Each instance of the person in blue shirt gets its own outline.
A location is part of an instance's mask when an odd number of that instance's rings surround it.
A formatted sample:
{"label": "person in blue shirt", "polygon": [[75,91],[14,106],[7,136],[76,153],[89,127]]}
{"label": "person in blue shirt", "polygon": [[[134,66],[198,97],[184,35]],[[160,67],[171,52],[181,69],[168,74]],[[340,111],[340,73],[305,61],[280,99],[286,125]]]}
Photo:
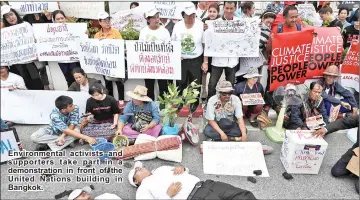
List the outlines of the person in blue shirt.
{"label": "person in blue shirt", "polygon": [[35,150],[39,151],[46,150],[50,148],[52,151],[56,151],[61,150],[67,146],[71,145],[77,139],[81,139],[87,142],[92,145],[96,143],[96,139],[82,134],[81,134],[79,129],[76,127],[79,123],[79,107],[73,104],[73,99],[67,96],[62,95],[58,97],[55,101],[56,108],[53,109],[50,115],[50,123],[48,127],[42,128],[35,132],[31,135],[31,139],[33,142],[38,144]]}
{"label": "person in blue shirt", "polygon": [[120,117],[117,126],[118,128],[116,134],[119,135],[124,135],[128,137],[130,143],[134,142],[137,137],[140,133],[146,134],[154,137],[158,137],[161,131],[162,127],[160,124],[159,107],[151,98],[146,95],[148,90],[146,87],[138,85],[133,91],[128,91],[126,94],[133,99],[127,103],[124,109],[123,113]]}

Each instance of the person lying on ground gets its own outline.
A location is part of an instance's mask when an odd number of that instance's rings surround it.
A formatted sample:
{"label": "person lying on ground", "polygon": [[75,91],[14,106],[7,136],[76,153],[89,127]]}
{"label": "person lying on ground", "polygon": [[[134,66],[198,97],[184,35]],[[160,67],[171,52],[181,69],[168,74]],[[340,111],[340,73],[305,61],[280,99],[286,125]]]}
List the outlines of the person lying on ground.
{"label": "person lying on ground", "polygon": [[223,182],[210,180],[202,181],[196,176],[189,174],[189,169],[182,166],[173,167],[169,166],[162,166],[151,172],[144,168],[141,162],[137,161],[135,164],[133,169],[129,172],[128,178],[131,185],[138,188],[136,194],[136,199],[221,199],[225,200],[232,199],[257,199],[252,192],[245,190]]}
{"label": "person lying on ground", "polygon": [[96,139],[82,134],[81,134],[79,129],[76,127],[79,123],[79,107],[73,104],[73,99],[67,96],[62,96],[58,97],[55,101],[56,108],[53,109],[50,115],[50,125],[45,128],[41,128],[35,132],[31,135],[31,139],[33,142],[38,144],[35,150],[39,151],[46,150],[50,148],[52,151],[56,151],[61,150],[70,145],[74,146],[74,141],[77,139],[82,139],[86,141],[92,145],[96,143]]}
{"label": "person lying on ground", "polygon": [[[68,195],[68,200],[92,200],[93,198],[89,195],[91,195],[93,189],[94,189],[92,185],[88,186],[87,186],[81,189],[76,189],[71,191],[65,191],[57,195],[55,195],[55,199],[60,199]],[[100,200],[111,199],[115,200],[116,199],[121,200],[121,198],[114,194],[109,193],[105,193],[103,194],[98,196],[94,198],[94,200]]]}

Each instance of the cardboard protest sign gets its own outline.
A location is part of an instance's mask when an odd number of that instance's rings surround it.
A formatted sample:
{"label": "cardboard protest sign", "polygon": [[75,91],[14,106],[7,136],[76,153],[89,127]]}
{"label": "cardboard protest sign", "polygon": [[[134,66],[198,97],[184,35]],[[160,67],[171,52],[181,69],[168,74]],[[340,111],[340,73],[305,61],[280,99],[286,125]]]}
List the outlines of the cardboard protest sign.
{"label": "cardboard protest sign", "polygon": [[351,45],[341,66],[341,84],[342,86],[352,88],[359,92],[359,66],[360,62],[359,43],[354,41]]}
{"label": "cardboard protest sign", "polygon": [[[253,172],[255,170],[261,170],[263,174],[259,177],[269,177],[269,173],[266,165],[262,148],[261,144],[258,142],[217,142],[210,142],[204,141],[202,146],[203,152],[203,168],[205,174],[230,175],[243,176],[256,176]],[[223,155],[231,155],[232,159]],[[240,158],[242,159],[235,159]]]}
{"label": "cardboard protest sign", "polygon": [[359,147],[358,147],[353,150],[353,151],[355,155],[353,155],[348,164],[346,168],[347,169],[351,172],[359,177]]}
{"label": "cardboard protest sign", "polygon": [[78,45],[76,41],[88,38],[88,35],[85,33],[87,29],[87,23],[50,23],[48,24],[33,24],[34,30],[34,35],[37,41],[37,49],[38,57],[39,61],[60,61],[75,60],[79,60]]}
{"label": "cardboard protest sign", "polygon": [[132,9],[130,9],[122,11],[116,12],[116,13],[112,15],[111,22],[112,27],[117,29],[120,31],[122,31],[129,23],[131,19],[133,23],[133,25],[132,27],[138,31],[140,31],[143,27],[147,26],[147,24],[146,20],[141,12],[136,8]]}
{"label": "cardboard protest sign", "polygon": [[9,152],[12,151],[20,151],[14,135],[15,134],[17,134],[13,132],[17,130],[14,129],[8,129],[10,130],[5,130],[0,132],[1,136],[1,141],[0,145],[1,151],[1,162],[3,162],[22,157],[20,156],[9,156]]}
{"label": "cardboard protest sign", "polygon": [[259,51],[260,29],[258,26],[258,20],[254,18],[244,18],[234,21],[227,21],[209,20],[205,22],[208,24],[208,29],[204,32],[205,44],[204,55],[212,57],[259,57]]}
{"label": "cardboard protest sign", "polygon": [[331,105],[329,118],[329,122],[332,122],[336,120],[338,116],[341,106],[342,105],[335,106]]}
{"label": "cardboard protest sign", "polygon": [[277,34],[275,34],[272,43],[272,48],[271,59],[269,67],[270,73],[270,91],[274,91],[276,89],[280,86],[284,86],[289,83],[294,84],[300,84],[305,82],[308,69],[309,60],[310,56],[313,37],[313,28],[308,30],[299,31]]}
{"label": "cardboard protest sign", "polygon": [[12,8],[16,10],[20,16],[23,16],[27,14],[40,13],[45,10],[51,12],[52,12],[59,9],[57,2],[12,2],[12,1],[8,3]]}
{"label": "cardboard protest sign", "polygon": [[318,78],[323,76],[323,73],[328,66],[333,65],[340,66],[342,56],[343,48],[343,40],[341,35],[339,31],[336,27],[315,27],[315,31],[317,35],[313,40],[312,50],[310,55],[307,73],[306,75],[307,79]]}
{"label": "cardboard protest sign", "polygon": [[91,73],[100,74],[116,78],[125,78],[125,71],[124,48],[124,40],[108,39],[98,40],[100,39],[88,39],[79,41],[80,61],[82,67],[86,73]]}
{"label": "cardboard protest sign", "polygon": [[241,99],[242,101],[242,105],[261,105],[265,104],[264,100],[261,94],[262,93],[252,93],[248,94],[240,94]]}
{"label": "cardboard protest sign", "polygon": [[105,11],[105,6],[104,1],[94,2],[96,1],[90,2],[84,2],[64,1],[60,1],[60,9],[64,12],[67,17],[72,17],[90,19],[98,19],[99,12],[100,13]]}
{"label": "cardboard protest sign", "polygon": [[14,64],[23,63],[29,61],[36,60],[36,47],[35,40],[33,34],[33,27],[29,23],[25,22],[24,23],[1,29],[1,66],[5,66]]}
{"label": "cardboard protest sign", "polygon": [[153,42],[131,41],[126,41],[127,56],[128,72],[128,79],[160,79],[177,80],[181,80],[181,45],[180,41],[163,42],[159,41]]}

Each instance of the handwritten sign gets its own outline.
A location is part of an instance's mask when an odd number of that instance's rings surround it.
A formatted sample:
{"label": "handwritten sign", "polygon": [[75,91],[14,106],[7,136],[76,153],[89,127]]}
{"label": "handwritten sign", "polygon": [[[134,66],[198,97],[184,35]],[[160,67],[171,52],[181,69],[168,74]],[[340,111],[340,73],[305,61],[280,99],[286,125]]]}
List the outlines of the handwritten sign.
{"label": "handwritten sign", "polygon": [[183,2],[167,1],[157,1],[159,2],[154,2],[155,9],[156,8],[159,12],[160,18],[178,19],[182,19],[181,12],[182,12],[184,7],[183,4],[184,4]]}
{"label": "handwritten sign", "polygon": [[297,7],[299,15],[300,18],[303,19],[307,19],[312,22],[317,21],[316,15],[316,11],[314,5],[312,4],[299,4]]}
{"label": "handwritten sign", "polygon": [[265,104],[264,100],[261,94],[262,93],[251,93],[249,94],[241,94],[240,96],[242,100],[242,104],[245,105],[261,105]]}
{"label": "handwritten sign", "polygon": [[119,78],[125,78],[125,71],[124,48],[124,40],[108,39],[99,40],[97,39],[88,39],[86,40],[81,40],[79,43],[80,59],[80,63],[85,72],[88,73],[100,74],[112,77]]}
{"label": "handwritten sign", "polygon": [[[90,95],[85,92],[56,91],[26,90],[21,90],[9,91],[5,89],[1,89],[1,102],[6,102],[6,104],[1,103],[1,116],[2,120],[11,121],[15,123],[24,124],[49,124],[49,117],[52,111],[55,107],[54,103],[56,98],[62,95],[68,96],[72,98],[75,105],[79,106],[80,113],[85,113],[86,102]],[[24,103],[24,99],[26,99],[26,104]]]}
{"label": "handwritten sign", "polygon": [[24,23],[1,29],[1,66],[16,64],[34,60],[36,59],[36,49],[35,40],[33,34],[33,28],[29,23],[25,22]]}
{"label": "handwritten sign", "polygon": [[27,14],[40,13],[45,10],[51,12],[52,12],[59,9],[58,6],[57,2],[9,2],[9,5],[18,12],[18,14],[22,16]]}
{"label": "handwritten sign", "polygon": [[14,159],[19,158],[21,157],[19,156],[9,156],[9,151],[19,151],[19,150],[14,134],[14,130],[8,130],[6,131],[1,131],[1,142],[0,146],[1,150],[1,162],[3,162]]}
{"label": "handwritten sign", "polygon": [[235,21],[224,21],[216,20],[206,21],[206,24],[208,24],[208,29],[206,30],[204,35],[205,39],[205,48],[204,52],[205,56],[218,57],[259,57],[259,49],[260,29],[258,26],[259,23],[257,19],[253,18],[243,18]]}
{"label": "handwritten sign", "polygon": [[127,53],[128,75],[129,79],[160,79],[181,80],[181,45],[180,41],[173,41],[165,43],[159,41],[153,42],[131,41],[126,41]]}
{"label": "handwritten sign", "polygon": [[[224,143],[218,142],[211,142],[203,141],[203,166],[205,174],[231,175],[244,176],[256,176],[253,173],[254,170],[262,170],[262,174],[261,177],[269,177],[269,174],[266,165],[262,148],[262,145],[258,142],[245,142],[247,143],[229,142]],[[223,155],[228,155],[234,159],[232,159]]]}
{"label": "handwritten sign", "polygon": [[58,61],[79,60],[79,56],[78,47],[76,41],[88,38],[87,34],[85,34],[87,27],[87,23],[51,23],[47,24],[33,24],[34,30],[34,35],[37,41],[37,49],[38,57],[39,61]]}
{"label": "handwritten sign", "polygon": [[338,116],[341,106],[342,105],[335,106],[331,105],[330,111],[329,122],[332,122],[336,120]]}
{"label": "handwritten sign", "polygon": [[138,12],[137,13],[137,8],[134,8],[134,9],[122,11],[120,11],[112,15],[111,23],[113,28],[115,28],[121,31],[129,24],[130,20],[133,22],[133,28],[139,31],[144,27],[147,25],[146,20],[143,15]]}
{"label": "handwritten sign", "polygon": [[281,150],[280,160],[281,160],[285,168],[288,173],[299,174],[318,174],[324,157],[327,149],[328,143],[321,137],[314,137],[310,130],[287,130],[286,133]]}
{"label": "handwritten sign", "polygon": [[359,43],[357,42],[352,42],[352,43],[341,66],[340,71],[341,69],[341,84],[343,87],[347,87],[352,88],[359,92],[359,71],[360,57],[360,53],[359,48],[360,50]]}
{"label": "handwritten sign", "polygon": [[71,17],[81,18],[90,19],[98,19],[99,12],[100,13],[105,11],[105,5],[103,1],[95,2],[79,2],[67,1],[69,2],[64,1],[60,1],[60,9],[64,12],[66,16]]}
{"label": "handwritten sign", "polygon": [[306,118],[306,122],[307,126],[310,130],[315,130],[320,129],[320,128],[325,126],[325,124],[323,120],[323,117],[320,115],[315,116]]}

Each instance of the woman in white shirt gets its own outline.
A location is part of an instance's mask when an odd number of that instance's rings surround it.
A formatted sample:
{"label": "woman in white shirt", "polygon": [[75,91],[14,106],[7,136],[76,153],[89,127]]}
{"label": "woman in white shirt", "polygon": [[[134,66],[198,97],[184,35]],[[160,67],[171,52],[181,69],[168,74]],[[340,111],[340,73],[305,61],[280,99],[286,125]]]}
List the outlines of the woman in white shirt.
{"label": "woman in white shirt", "polygon": [[[170,34],[168,30],[163,26],[160,25],[160,20],[159,11],[155,8],[151,8],[146,14],[146,21],[147,19],[148,26],[144,27],[140,32],[139,40],[142,41],[160,41],[164,42],[171,41]],[[148,89],[148,93],[149,97],[153,100],[155,100],[154,89],[155,79],[145,79],[145,85]],[[158,80],[159,90],[159,94],[162,94],[167,91],[168,85],[171,80]]]}
{"label": "woman in white shirt", "polygon": [[9,91],[16,90],[25,90],[27,89],[25,85],[24,81],[22,77],[13,73],[9,72],[9,67],[7,66],[1,66],[1,83],[0,87],[3,89],[4,88],[11,90]]}
{"label": "woman in white shirt", "polygon": [[181,91],[186,88],[188,84],[195,80],[197,84],[201,84],[202,73],[201,68],[202,63],[203,59],[203,46],[202,42],[203,38],[203,22],[196,18],[196,11],[195,6],[191,3],[188,4],[182,13],[184,20],[177,23],[174,27],[172,36],[172,40],[177,41],[181,41],[181,54],[182,58],[181,65],[181,80],[178,81],[178,84]]}

